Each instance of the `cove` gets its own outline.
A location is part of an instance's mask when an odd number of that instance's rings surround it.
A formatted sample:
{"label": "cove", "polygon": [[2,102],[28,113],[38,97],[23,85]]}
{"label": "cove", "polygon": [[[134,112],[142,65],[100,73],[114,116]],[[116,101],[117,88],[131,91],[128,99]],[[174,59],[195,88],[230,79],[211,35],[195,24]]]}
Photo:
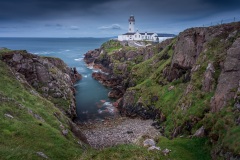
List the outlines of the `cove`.
{"label": "cove", "polygon": [[70,67],[76,67],[77,71],[82,75],[82,80],[81,80],[75,84],[76,94],[76,102],[77,108],[78,120],[82,121],[95,120],[101,120],[106,117],[113,116],[113,108],[110,102],[113,101],[107,97],[109,90],[110,89],[105,87],[97,81],[92,78],[92,73],[97,71],[87,67],[83,59],[84,55],[87,51],[92,50],[101,46],[101,44],[109,40],[109,38],[0,38],[0,42],[1,46],[14,50],[26,50],[31,53],[36,54],[43,56],[47,56],[60,58]]}

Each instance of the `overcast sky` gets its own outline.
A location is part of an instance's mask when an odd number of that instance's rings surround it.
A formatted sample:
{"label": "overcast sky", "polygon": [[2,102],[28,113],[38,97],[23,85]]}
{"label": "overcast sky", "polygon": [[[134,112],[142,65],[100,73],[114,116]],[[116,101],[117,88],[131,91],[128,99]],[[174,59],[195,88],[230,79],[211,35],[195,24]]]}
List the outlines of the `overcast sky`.
{"label": "overcast sky", "polygon": [[240,21],[240,0],[83,0],[85,1],[77,0],[0,0],[0,37],[104,37],[115,36],[119,34],[127,32],[128,24],[128,19],[130,15],[134,15],[136,20],[135,27],[141,32],[145,32],[170,33],[177,34],[187,28],[197,26],[201,26],[213,23],[220,23],[221,20],[231,20],[235,19]]}

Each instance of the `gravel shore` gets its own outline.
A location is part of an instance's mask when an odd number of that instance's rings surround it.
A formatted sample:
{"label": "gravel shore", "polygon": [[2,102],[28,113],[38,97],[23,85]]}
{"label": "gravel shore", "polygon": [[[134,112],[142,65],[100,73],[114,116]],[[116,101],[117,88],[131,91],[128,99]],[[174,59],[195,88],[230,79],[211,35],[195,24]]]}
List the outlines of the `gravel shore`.
{"label": "gravel shore", "polygon": [[133,143],[143,136],[145,136],[153,138],[157,136],[160,136],[160,132],[157,130],[152,126],[150,125],[154,122],[152,120],[132,119],[125,117],[118,117],[120,118],[116,118],[97,122],[92,122],[79,125],[81,128],[83,133],[86,137],[90,145],[94,148],[99,149],[107,147],[116,146],[114,145],[122,144]]}

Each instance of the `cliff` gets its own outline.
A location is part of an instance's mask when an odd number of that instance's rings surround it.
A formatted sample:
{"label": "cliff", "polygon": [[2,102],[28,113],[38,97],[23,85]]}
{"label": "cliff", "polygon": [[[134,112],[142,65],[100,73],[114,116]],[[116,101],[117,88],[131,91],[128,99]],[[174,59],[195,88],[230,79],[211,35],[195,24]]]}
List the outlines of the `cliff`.
{"label": "cliff", "polygon": [[71,121],[76,115],[73,83],[81,78],[80,74],[77,73],[76,70],[69,68],[61,59],[46,57],[41,57],[28,53],[25,51],[12,51],[4,48],[0,50],[0,106],[0,130],[1,134],[0,139],[0,159],[75,159],[80,156],[87,143],[86,139],[77,126]]}
{"label": "cliff", "polygon": [[108,94],[112,97],[119,98],[117,102],[122,114],[133,117],[139,116],[146,119],[151,118],[156,120],[154,124],[166,137],[173,138],[180,136],[193,136],[208,137],[212,146],[212,158],[221,157],[226,158],[239,158],[240,154],[240,129],[239,125],[240,113],[239,114],[240,89],[240,22],[221,25],[210,27],[191,28],[182,32],[174,39],[168,40],[156,45],[151,45],[145,48],[138,49],[129,47],[113,40],[105,43],[101,48],[86,53],[85,58],[86,63],[109,73],[94,73],[92,76],[104,84],[114,89]]}
{"label": "cliff", "polygon": [[45,98],[46,98],[53,102],[58,108],[63,110],[71,118],[76,117],[76,113],[75,96],[74,98],[75,90],[73,84],[77,81],[81,79],[81,75],[77,73],[76,69],[68,68],[65,63],[61,60],[57,58],[46,57],[42,57],[32,54],[28,53],[25,51],[9,51],[1,55],[2,61],[6,63],[13,71],[18,79],[22,82],[24,82],[32,87]]}

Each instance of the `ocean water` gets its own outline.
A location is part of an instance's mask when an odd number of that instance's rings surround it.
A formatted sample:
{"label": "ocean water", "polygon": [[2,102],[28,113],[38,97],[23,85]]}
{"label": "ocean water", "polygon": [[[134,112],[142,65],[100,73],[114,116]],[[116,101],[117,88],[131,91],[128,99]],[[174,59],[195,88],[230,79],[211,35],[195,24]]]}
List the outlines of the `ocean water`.
{"label": "ocean water", "polygon": [[97,119],[101,119],[107,116],[113,116],[114,109],[111,104],[112,100],[107,97],[109,90],[110,89],[103,86],[97,81],[93,79],[91,75],[94,70],[87,67],[83,60],[84,55],[87,51],[92,50],[101,46],[101,44],[110,39],[106,38],[0,38],[0,47],[5,47],[14,50],[26,50],[30,53],[36,54],[42,56],[48,56],[61,58],[68,66],[72,67],[76,67],[77,71],[82,74],[83,77],[82,80],[75,84],[75,87],[77,91],[76,95],[76,99],[78,119],[82,121]]}

